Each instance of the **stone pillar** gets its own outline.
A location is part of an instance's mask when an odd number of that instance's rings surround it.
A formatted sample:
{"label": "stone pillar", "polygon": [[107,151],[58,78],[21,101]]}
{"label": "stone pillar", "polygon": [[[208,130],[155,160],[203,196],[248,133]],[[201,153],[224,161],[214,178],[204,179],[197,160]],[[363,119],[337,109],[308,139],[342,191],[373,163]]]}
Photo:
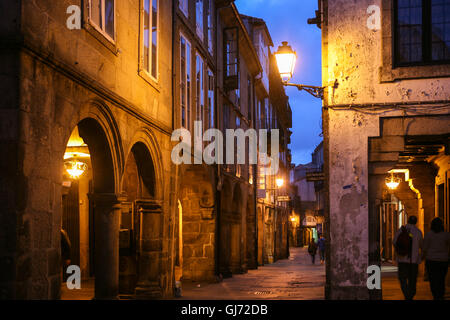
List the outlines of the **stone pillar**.
{"label": "stone pillar", "polygon": [[160,282],[160,264],[162,248],[161,229],[162,209],[160,201],[150,200],[136,200],[136,207],[139,213],[140,221],[139,260],[139,267],[138,282],[135,291],[135,297],[138,299],[154,299],[161,298],[163,294]]}
{"label": "stone pillar", "polygon": [[[374,265],[381,267],[380,250],[380,206],[382,201],[384,185],[386,176],[380,174],[374,175],[370,174],[369,177],[369,190],[368,188],[369,199],[369,266]],[[372,289],[374,290],[369,290],[369,299],[374,300],[382,300],[382,290]]]}
{"label": "stone pillar", "polygon": [[95,245],[95,299],[102,300],[106,300],[117,299],[119,278],[119,223],[120,201],[115,194],[94,194],[89,197],[94,202]]}
{"label": "stone pillar", "polygon": [[410,175],[413,180],[414,187],[420,192],[422,203],[423,215],[422,219],[419,219],[418,227],[425,233],[430,231],[431,223],[432,220],[435,216],[435,180],[437,172],[433,165],[429,164],[414,165],[410,170]]}

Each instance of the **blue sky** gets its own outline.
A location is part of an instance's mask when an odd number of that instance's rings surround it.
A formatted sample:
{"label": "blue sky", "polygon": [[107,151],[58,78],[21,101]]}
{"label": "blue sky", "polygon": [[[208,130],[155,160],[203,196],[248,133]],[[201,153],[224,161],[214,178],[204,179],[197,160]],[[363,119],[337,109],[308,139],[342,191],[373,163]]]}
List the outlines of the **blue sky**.
{"label": "blue sky", "polygon": [[[273,51],[277,50],[282,41],[287,41],[297,53],[298,58],[294,76],[290,82],[310,85],[321,86],[321,30],[315,25],[307,25],[307,19],[315,17],[315,12],[318,8],[318,0],[236,0],[235,3],[240,13],[264,19],[267,24],[274,43]],[[321,100],[313,97],[303,91],[299,91],[295,88],[287,87],[286,92],[289,97],[293,115],[293,134],[291,140],[292,162],[296,164],[311,162],[311,154],[322,139],[320,136],[321,132]]]}

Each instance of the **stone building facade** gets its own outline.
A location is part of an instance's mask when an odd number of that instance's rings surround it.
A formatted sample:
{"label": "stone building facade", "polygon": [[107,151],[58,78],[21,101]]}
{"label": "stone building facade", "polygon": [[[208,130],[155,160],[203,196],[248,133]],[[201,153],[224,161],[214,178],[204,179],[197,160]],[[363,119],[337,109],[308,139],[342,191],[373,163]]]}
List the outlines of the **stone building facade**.
{"label": "stone building facade", "polygon": [[[419,3],[385,0],[363,1],[319,0],[319,11],[315,22],[322,28],[323,84],[326,88],[323,103],[324,150],[327,202],[326,210],[328,247],[327,262],[326,296],[330,299],[376,299],[381,297],[380,290],[368,290],[366,285],[368,265],[380,265],[380,253],[392,246],[392,231],[388,236],[388,244],[380,238],[387,229],[395,229],[410,215],[418,216],[418,227],[425,233],[429,231],[430,221],[436,216],[442,217],[449,232],[449,135],[450,131],[449,92],[450,77],[448,31],[449,19],[441,14],[450,8],[449,1]],[[395,191],[388,191],[385,182],[391,173],[403,181]],[[396,202],[395,210],[388,211],[385,204]],[[395,223],[390,228],[387,219]]]}
{"label": "stone building facade", "polygon": [[[61,299],[61,228],[66,231],[72,244],[71,263],[81,266],[82,288],[92,281],[96,299],[112,299],[119,297],[147,299],[172,297],[180,281],[209,281],[258,267],[260,243],[256,205],[257,183],[257,165],[218,165],[196,164],[196,152],[187,153],[193,164],[174,165],[172,149],[181,141],[173,137],[174,130],[185,128],[194,135],[196,128],[203,133],[208,129],[258,128],[262,105],[257,93],[263,68],[253,41],[233,1],[193,0],[189,1],[143,0],[119,1],[100,0],[50,1],[12,1],[0,6],[0,22],[1,88],[5,94],[0,107],[0,147],[6,156],[0,162],[1,213],[0,242],[0,297],[12,299]],[[78,6],[81,19],[80,29],[68,29],[68,20],[76,18]],[[291,116],[289,112],[282,121],[287,130]],[[289,153],[285,139],[283,153]],[[286,249],[279,256],[287,256]],[[199,120],[203,127],[196,127]]]}
{"label": "stone building facade", "polygon": [[[1,45],[2,65],[2,92],[8,92],[1,105],[1,150],[10,157],[1,163],[3,173],[0,184],[5,196],[1,198],[1,269],[3,273],[1,285],[1,298],[30,299],[59,299],[61,286],[60,231],[64,214],[63,195],[69,188],[64,175],[65,155],[70,146],[68,137],[82,137],[78,147],[87,150],[89,197],[81,199],[93,218],[89,228],[79,221],[77,235],[72,234],[72,243],[88,234],[94,240],[89,247],[96,252],[91,261],[95,269],[95,298],[111,299],[119,295],[119,232],[123,211],[130,206],[132,215],[140,222],[139,229],[127,226],[133,237],[120,253],[134,245],[133,255],[139,254],[140,271],[134,283],[137,293],[143,296],[162,296],[171,294],[172,272],[171,244],[169,222],[174,213],[173,176],[170,136],[173,128],[172,111],[172,1],[115,1],[115,6],[88,6],[86,1],[15,1],[2,4]],[[69,16],[66,12],[69,5],[79,5],[83,12],[81,29],[69,30],[66,23]],[[153,19],[155,29],[150,40],[148,19]],[[82,210],[75,200],[70,203],[75,211]]]}

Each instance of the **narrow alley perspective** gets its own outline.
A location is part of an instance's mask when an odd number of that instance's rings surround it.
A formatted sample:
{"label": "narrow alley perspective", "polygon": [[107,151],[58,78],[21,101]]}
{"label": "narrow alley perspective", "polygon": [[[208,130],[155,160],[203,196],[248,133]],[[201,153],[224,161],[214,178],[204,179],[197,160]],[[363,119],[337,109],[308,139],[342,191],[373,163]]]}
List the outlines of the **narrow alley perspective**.
{"label": "narrow alley perspective", "polygon": [[297,313],[299,305],[344,302],[398,300],[450,301],[450,0],[0,0],[0,232],[0,300],[83,300],[82,304],[104,303],[142,305],[153,313],[152,305],[182,315],[200,315],[179,312],[193,301],[201,308],[251,301],[254,312],[265,310],[268,318],[279,319],[269,306],[291,305]]}

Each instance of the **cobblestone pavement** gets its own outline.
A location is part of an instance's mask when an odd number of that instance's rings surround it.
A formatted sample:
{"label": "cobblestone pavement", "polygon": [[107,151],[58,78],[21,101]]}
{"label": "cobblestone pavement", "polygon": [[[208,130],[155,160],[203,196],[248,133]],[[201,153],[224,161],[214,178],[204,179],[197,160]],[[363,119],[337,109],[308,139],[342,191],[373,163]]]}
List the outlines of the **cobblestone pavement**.
{"label": "cobblestone pavement", "polygon": [[316,256],[316,264],[312,265],[311,261],[306,248],[291,248],[289,259],[280,260],[272,264],[261,266],[256,270],[249,270],[247,274],[234,275],[230,278],[225,279],[219,283],[190,283],[183,282],[182,295],[179,299],[194,300],[220,300],[224,299],[237,300],[256,300],[260,299],[269,300],[324,300],[325,267],[317,262],[319,255]]}

